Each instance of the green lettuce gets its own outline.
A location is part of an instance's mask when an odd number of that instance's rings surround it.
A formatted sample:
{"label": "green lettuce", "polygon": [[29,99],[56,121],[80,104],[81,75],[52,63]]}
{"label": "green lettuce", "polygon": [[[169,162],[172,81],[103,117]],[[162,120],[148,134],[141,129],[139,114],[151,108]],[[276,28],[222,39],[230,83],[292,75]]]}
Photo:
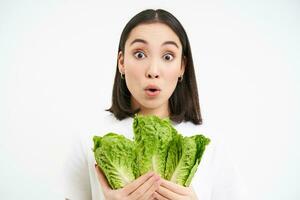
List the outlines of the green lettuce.
{"label": "green lettuce", "polygon": [[134,142],[121,135],[114,133],[108,133],[102,137],[94,136],[94,146],[93,150],[96,161],[104,173],[109,183],[113,189],[120,189],[140,176],[150,171],[154,171],[163,178],[183,186],[189,186],[200,162],[206,146],[211,140],[202,135],[195,135],[188,137],[184,137],[173,127],[169,118],[162,119],[152,115],[146,116],[135,114],[133,122]]}
{"label": "green lettuce", "polygon": [[205,149],[205,145],[209,144],[210,140],[202,135],[197,135],[189,137],[184,137],[179,134],[177,134],[174,138],[169,149],[166,164],[166,169],[165,173],[166,179],[177,184],[185,186],[189,186],[199,164]]}
{"label": "green lettuce", "polygon": [[114,189],[118,189],[123,187],[134,180],[137,176],[136,157],[135,147],[134,142],[126,138],[122,135],[120,135],[113,133],[109,133],[102,137],[96,136],[93,137],[94,145],[94,153],[95,159],[98,164],[105,175],[110,185]]}
{"label": "green lettuce", "polygon": [[137,155],[137,163],[141,176],[149,171],[153,171],[158,174],[165,179],[165,168],[167,155],[170,143],[172,140],[173,133],[169,118],[161,119],[156,116],[142,116],[137,115],[134,119],[133,125],[134,135],[134,139],[137,150],[138,148]]}

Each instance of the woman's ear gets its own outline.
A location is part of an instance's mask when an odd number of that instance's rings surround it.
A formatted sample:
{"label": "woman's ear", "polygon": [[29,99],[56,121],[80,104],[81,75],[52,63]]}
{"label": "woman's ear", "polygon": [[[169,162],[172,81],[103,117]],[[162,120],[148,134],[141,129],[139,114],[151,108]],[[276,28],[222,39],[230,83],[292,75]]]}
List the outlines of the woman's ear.
{"label": "woman's ear", "polygon": [[119,73],[120,71],[123,75],[125,73],[124,62],[124,56],[122,52],[123,51],[119,51],[118,56],[118,63]]}

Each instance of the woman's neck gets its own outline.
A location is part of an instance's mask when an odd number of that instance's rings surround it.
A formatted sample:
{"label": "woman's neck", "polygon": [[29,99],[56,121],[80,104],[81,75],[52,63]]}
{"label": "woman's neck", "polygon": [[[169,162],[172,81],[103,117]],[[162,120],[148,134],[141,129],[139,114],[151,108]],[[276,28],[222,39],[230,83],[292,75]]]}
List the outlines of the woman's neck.
{"label": "woman's neck", "polygon": [[169,112],[168,112],[164,110],[159,108],[155,109],[149,109],[141,107],[141,112],[140,110],[139,114],[144,115],[154,115],[160,117],[162,119],[168,117],[169,117]]}
{"label": "woman's neck", "polygon": [[167,101],[166,104],[164,104],[158,107],[154,108],[148,108],[141,105],[132,98],[132,105],[133,109],[135,109],[140,108],[140,112],[137,114],[146,115],[154,115],[160,117],[161,119],[166,118],[170,116],[169,106]]}

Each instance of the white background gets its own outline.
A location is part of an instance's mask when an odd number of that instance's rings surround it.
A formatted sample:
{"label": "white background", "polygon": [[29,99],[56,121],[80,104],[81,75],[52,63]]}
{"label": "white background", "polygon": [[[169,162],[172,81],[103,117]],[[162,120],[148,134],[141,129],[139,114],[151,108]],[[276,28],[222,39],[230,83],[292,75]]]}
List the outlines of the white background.
{"label": "white background", "polygon": [[110,1],[105,3],[100,1],[17,1],[1,0],[0,5],[0,171],[0,199],[6,200],[29,199],[60,199],[60,174],[65,153],[72,136],[79,132],[97,131],[101,121],[101,112],[110,105],[112,87],[116,64],[118,42],[122,29],[131,17],[146,8],[162,8],[171,12],[181,21],[189,37],[193,54],[205,131],[215,131],[227,142],[249,192],[254,200],[293,200],[300,199],[299,185],[300,173],[299,125],[300,111],[299,107],[300,43],[300,2],[294,1],[207,1],[153,1],[146,3],[139,1]]}

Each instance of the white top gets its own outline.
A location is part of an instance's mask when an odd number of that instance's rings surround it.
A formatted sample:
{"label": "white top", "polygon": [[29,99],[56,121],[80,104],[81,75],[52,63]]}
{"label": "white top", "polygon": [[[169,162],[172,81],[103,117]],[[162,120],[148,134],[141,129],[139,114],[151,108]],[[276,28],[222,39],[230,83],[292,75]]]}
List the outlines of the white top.
{"label": "white top", "polygon": [[[191,184],[199,200],[247,200],[245,191],[241,184],[239,177],[235,168],[228,156],[225,150],[224,145],[216,139],[216,135],[200,132],[200,126],[189,122],[183,122],[179,124],[173,124],[178,132],[185,136],[189,136],[197,134],[202,134],[211,139],[210,143],[206,148],[196,173],[193,178]],[[94,154],[92,150],[93,146],[93,136],[96,135],[102,136],[109,132],[113,132],[118,134],[122,134],[129,139],[133,140],[133,118],[127,118],[121,121],[115,118],[113,114],[107,112],[106,116],[103,118],[102,127],[99,133],[89,133],[79,136],[77,141],[74,139],[74,144],[67,158],[64,170],[64,192],[65,198],[72,200],[86,200],[90,199],[95,200],[104,200],[102,190],[95,171],[95,163]]]}

